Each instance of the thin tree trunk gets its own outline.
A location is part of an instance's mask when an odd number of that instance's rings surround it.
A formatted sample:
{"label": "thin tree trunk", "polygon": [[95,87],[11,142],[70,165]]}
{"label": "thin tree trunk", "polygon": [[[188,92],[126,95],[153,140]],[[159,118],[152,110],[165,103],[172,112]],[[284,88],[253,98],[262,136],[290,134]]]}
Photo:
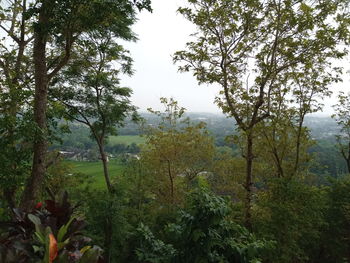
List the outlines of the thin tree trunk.
{"label": "thin tree trunk", "polygon": [[102,162],[103,166],[105,180],[107,187],[108,192],[111,193],[112,193],[113,190],[112,185],[110,179],[110,177],[108,167],[107,157],[104,149],[104,145],[103,142],[98,142],[99,149]]}
{"label": "thin tree trunk", "polygon": [[252,169],[253,167],[253,161],[254,157],[253,152],[253,140],[252,131],[248,131],[247,138],[247,149],[245,157],[246,161],[246,180],[245,187],[246,191],[245,210],[245,224],[248,229],[248,230],[252,230],[252,224],[251,220],[252,216],[251,213],[252,199],[253,177],[252,179],[253,173]]}
{"label": "thin tree trunk", "polygon": [[[6,81],[9,88],[9,93],[10,97],[9,104],[9,116],[11,116],[11,120],[9,124],[8,133],[8,138],[13,142],[11,147],[13,152],[17,151],[16,149],[18,142],[15,136],[16,129],[17,125],[17,114],[20,108],[20,104],[18,100],[18,94],[20,87],[19,80],[22,76],[21,64],[23,60],[25,48],[28,42],[25,39],[25,24],[26,22],[24,18],[26,10],[26,0],[23,0],[22,7],[22,16],[20,28],[20,35],[17,42],[18,46],[18,50],[14,70],[14,74],[12,77],[9,73],[9,69],[4,62],[3,67],[4,72],[5,70]],[[4,189],[4,196],[8,203],[8,205],[11,210],[17,206],[15,195],[18,186],[13,185],[8,189]],[[9,176],[15,176],[17,172],[17,162],[16,158],[12,160],[11,169],[12,173],[9,174]],[[11,22],[14,23],[14,21]]]}
{"label": "thin tree trunk", "polygon": [[304,120],[304,118],[303,115],[299,121],[297,133],[296,150],[296,157],[294,167],[294,175],[296,175],[298,171],[299,167],[300,157],[300,153],[301,139],[302,127]]}
{"label": "thin tree trunk", "polygon": [[284,176],[284,172],[281,161],[278,155],[277,150],[277,148],[276,150],[274,146],[273,153],[273,154],[275,158],[275,163],[277,167],[278,175],[279,178],[283,178]]}
{"label": "thin tree trunk", "polygon": [[[104,226],[105,229],[104,234],[105,259],[107,263],[111,263],[111,250],[113,231],[113,225],[111,215],[114,211],[110,211],[106,218]],[[98,139],[98,144],[102,162],[103,166],[105,180],[107,187],[108,192],[110,196],[113,194],[113,190],[110,178],[108,167],[107,157],[104,149],[104,145],[103,141],[99,140]],[[108,198],[108,203],[110,207],[110,204],[111,200],[109,199]],[[107,209],[111,210],[111,207]]]}
{"label": "thin tree trunk", "polygon": [[[34,34],[34,47],[33,51],[34,63],[35,90],[34,105],[34,119],[38,129],[34,143],[33,150],[34,152],[32,170],[30,178],[29,178],[22,197],[21,206],[23,209],[28,210],[32,208],[35,202],[38,197],[45,173],[45,160],[47,149],[47,143],[46,139],[47,131],[46,115],[47,107],[48,85],[48,81],[46,59],[46,55],[47,33],[39,29],[37,29]],[[47,16],[46,12],[40,12],[39,17],[39,23],[42,27],[47,21]],[[44,5],[41,10],[45,10]]]}
{"label": "thin tree trunk", "polygon": [[169,160],[167,160],[168,170],[168,176],[170,181],[171,193],[171,203],[174,204],[174,183],[172,174],[171,169],[171,165]]}

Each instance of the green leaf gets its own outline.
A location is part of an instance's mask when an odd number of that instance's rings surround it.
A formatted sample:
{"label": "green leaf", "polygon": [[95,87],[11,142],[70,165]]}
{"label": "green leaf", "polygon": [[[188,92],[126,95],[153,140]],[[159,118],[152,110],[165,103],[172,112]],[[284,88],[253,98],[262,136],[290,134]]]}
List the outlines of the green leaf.
{"label": "green leaf", "polygon": [[36,216],[32,214],[28,214],[28,217],[30,221],[34,223],[34,225],[40,225],[41,223],[40,218],[39,218]]}
{"label": "green leaf", "polygon": [[57,242],[59,243],[63,241],[63,239],[67,232],[70,225],[74,219],[74,217],[72,217],[66,225],[62,226],[59,230],[57,237]]}

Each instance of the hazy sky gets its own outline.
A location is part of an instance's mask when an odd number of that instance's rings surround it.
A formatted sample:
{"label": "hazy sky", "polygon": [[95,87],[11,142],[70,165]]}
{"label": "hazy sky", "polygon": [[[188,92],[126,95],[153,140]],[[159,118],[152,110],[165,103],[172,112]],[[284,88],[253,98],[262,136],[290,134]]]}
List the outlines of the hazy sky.
{"label": "hazy sky", "polygon": [[172,59],[173,52],[184,49],[186,41],[189,41],[189,35],[194,32],[194,26],[183,18],[176,10],[185,1],[179,0],[152,0],[153,13],[143,12],[138,16],[139,20],[133,29],[140,39],[135,43],[125,45],[131,52],[134,62],[135,74],[130,78],[123,78],[123,84],[133,89],[134,94],[132,99],[135,104],[143,111],[150,107],[159,108],[159,97],[173,97],[179,102],[180,106],[184,107],[189,111],[200,112],[221,112],[213,102],[218,90],[213,87],[203,86],[199,87],[194,77],[189,73],[178,73],[177,66],[173,64]]}
{"label": "hazy sky", "polygon": [[[172,54],[176,51],[184,49],[186,42],[190,40],[190,34],[195,31],[194,26],[186,20],[179,14],[176,11],[179,6],[183,6],[185,0],[152,0],[153,13],[143,12],[138,16],[139,20],[133,28],[139,39],[136,43],[127,43],[126,46],[131,52],[134,62],[135,73],[131,78],[123,77],[122,84],[133,89],[134,94],[132,98],[134,104],[139,107],[141,111],[145,111],[148,107],[152,107],[156,109],[160,108],[159,97],[174,97],[179,103],[183,107],[192,112],[221,112],[213,102],[218,89],[214,87],[202,85],[198,86],[194,77],[189,73],[186,74],[177,72],[177,66],[172,63]],[[348,73],[344,78],[344,83],[333,85],[332,89],[336,92],[339,90],[349,91],[350,78]],[[326,106],[324,110],[324,114],[331,114],[331,105],[335,103],[335,98],[325,100]],[[343,65],[350,65],[348,58]]]}

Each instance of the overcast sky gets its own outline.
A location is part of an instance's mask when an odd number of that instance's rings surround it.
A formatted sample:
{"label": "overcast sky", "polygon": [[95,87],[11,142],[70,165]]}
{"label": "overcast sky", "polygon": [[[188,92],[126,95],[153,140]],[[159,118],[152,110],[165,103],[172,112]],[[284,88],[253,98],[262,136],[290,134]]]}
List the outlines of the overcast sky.
{"label": "overcast sky", "polygon": [[[143,12],[138,16],[139,20],[133,28],[139,39],[136,43],[127,43],[126,46],[131,52],[134,62],[135,73],[131,78],[125,77],[122,78],[122,84],[133,89],[133,95],[132,100],[135,105],[139,107],[141,111],[145,111],[149,107],[160,109],[159,97],[173,97],[179,102],[180,106],[184,107],[190,112],[214,112],[221,113],[220,109],[213,103],[215,96],[218,92],[218,89],[212,86],[198,85],[194,77],[189,73],[178,73],[177,66],[172,63],[172,54],[176,51],[184,49],[186,42],[190,40],[190,34],[195,31],[194,26],[186,20],[179,14],[176,11],[179,6],[183,6],[185,0],[152,0],[153,13]],[[348,73],[342,84],[337,84],[332,87],[336,94],[339,90],[349,91],[350,78]],[[324,114],[332,114],[331,105],[335,103],[336,99],[332,98],[325,101],[326,106],[324,110]],[[350,65],[349,59],[341,63],[345,65]]]}

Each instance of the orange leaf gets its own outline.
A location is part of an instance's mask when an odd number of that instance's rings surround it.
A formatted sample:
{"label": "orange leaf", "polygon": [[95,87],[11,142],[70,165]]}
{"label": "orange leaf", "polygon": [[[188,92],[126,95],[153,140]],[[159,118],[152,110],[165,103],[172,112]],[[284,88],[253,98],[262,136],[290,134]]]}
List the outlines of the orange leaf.
{"label": "orange leaf", "polygon": [[57,257],[58,251],[57,242],[53,234],[49,234],[49,242],[50,240],[49,247],[49,262],[52,263],[55,258]]}

